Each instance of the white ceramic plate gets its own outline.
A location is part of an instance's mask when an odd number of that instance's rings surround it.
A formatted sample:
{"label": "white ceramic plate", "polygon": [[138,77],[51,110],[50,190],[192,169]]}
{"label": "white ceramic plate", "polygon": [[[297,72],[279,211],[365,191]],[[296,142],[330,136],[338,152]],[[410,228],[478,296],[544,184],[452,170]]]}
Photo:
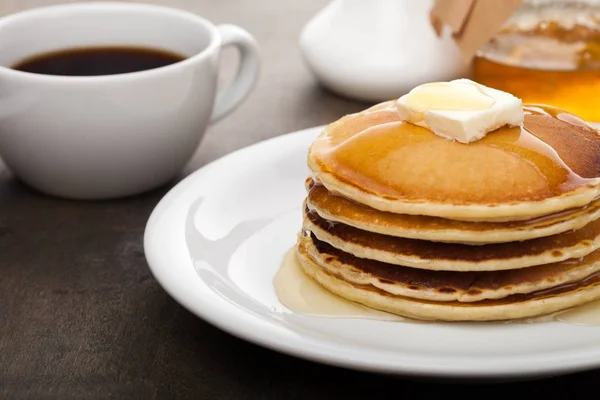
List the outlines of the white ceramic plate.
{"label": "white ceramic plate", "polygon": [[158,281],[171,296],[193,313],[227,332],[257,344],[292,355],[333,365],[378,372],[442,377],[491,378],[511,378],[561,374],[600,366],[600,327],[579,326],[556,322],[526,324],[478,323],[445,323],[417,324],[360,319],[322,318],[295,314],[281,305],[275,294],[272,281],[284,254],[293,244],[301,223],[301,204],[305,195],[304,180],[307,175],[306,150],[321,128],[314,128],[269,140],[233,153],[196,171],[171,190],[156,207],[148,223],[145,235],[145,251],[151,270]]}

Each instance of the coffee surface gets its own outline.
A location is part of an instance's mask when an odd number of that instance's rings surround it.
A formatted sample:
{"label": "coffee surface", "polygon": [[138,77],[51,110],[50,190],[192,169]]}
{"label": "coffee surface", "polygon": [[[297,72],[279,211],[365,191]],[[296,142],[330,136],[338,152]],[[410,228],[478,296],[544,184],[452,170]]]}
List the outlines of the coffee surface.
{"label": "coffee surface", "polygon": [[96,47],[92,48],[75,48],[40,54],[29,57],[16,64],[12,68],[20,71],[39,74],[65,76],[95,76],[120,74],[138,72],[167,66],[182,61],[186,57],[167,51],[158,49],[137,47]]}

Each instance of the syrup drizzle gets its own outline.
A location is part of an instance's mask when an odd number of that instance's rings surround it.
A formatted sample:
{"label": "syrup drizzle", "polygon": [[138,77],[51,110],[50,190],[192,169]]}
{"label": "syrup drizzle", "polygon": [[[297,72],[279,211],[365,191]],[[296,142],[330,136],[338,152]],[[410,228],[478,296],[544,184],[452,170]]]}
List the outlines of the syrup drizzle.
{"label": "syrup drizzle", "polygon": [[[535,132],[540,127],[520,128],[501,128],[478,141],[466,145],[441,139],[426,129],[399,120],[392,103],[374,107],[365,113],[369,117],[347,120],[348,127],[339,127],[345,137],[331,138],[315,147],[323,166],[343,180],[369,192],[396,198],[423,200],[423,185],[441,193],[439,197],[452,198],[458,201],[472,201],[479,185],[488,185],[499,201],[521,201],[541,199],[569,192],[584,185],[598,182],[598,178],[585,178],[576,173],[554,148],[542,140]],[[575,118],[573,122],[562,114],[536,106],[526,110],[528,115],[542,115],[557,119],[581,127],[584,123]],[[520,186],[531,188],[530,193],[518,194]],[[482,165],[487,167],[475,171],[472,165]],[[496,187],[489,181],[498,181]],[[464,190],[456,189],[465,186]]]}

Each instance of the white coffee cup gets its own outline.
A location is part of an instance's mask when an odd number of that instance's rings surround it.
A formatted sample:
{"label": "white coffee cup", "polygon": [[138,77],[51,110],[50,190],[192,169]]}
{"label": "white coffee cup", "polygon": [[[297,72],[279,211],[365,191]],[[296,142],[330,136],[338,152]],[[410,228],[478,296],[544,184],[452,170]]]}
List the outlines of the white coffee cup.
{"label": "white coffee cup", "polygon": [[[47,194],[76,199],[104,199],[132,195],[158,187],[177,177],[198,146],[208,125],[222,118],[238,106],[254,87],[259,71],[259,54],[255,41],[249,33],[234,25],[214,25],[205,19],[191,13],[160,6],[106,2],[54,6],[22,12],[0,19],[0,156],[13,173],[27,184]],[[17,71],[9,67],[31,56],[63,49],[117,45],[138,46],[167,50],[189,58],[165,67],[125,74],[84,77],[46,75]],[[237,73],[230,85],[216,93],[220,51],[225,45],[239,48],[240,61]]]}

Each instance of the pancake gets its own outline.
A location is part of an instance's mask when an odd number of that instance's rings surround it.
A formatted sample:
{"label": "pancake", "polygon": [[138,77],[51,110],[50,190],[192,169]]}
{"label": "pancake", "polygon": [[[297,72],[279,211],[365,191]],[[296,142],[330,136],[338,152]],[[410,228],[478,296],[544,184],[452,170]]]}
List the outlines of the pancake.
{"label": "pancake", "polygon": [[350,282],[339,275],[326,270],[316,263],[310,256],[306,244],[311,242],[305,237],[301,237],[298,247],[298,260],[305,273],[330,291],[346,299],[380,310],[415,319],[426,320],[465,321],[491,321],[510,320],[535,317],[550,314],[600,299],[600,273],[596,272],[580,280],[575,280],[550,289],[543,289],[523,294],[513,294],[497,299],[487,299],[473,302],[455,301],[433,301],[398,295],[394,295],[371,284],[359,284]]}
{"label": "pancake", "polygon": [[319,240],[311,234],[300,239],[299,247],[302,253],[322,269],[355,285],[370,285],[389,294],[431,301],[477,302],[488,299],[501,299],[511,295],[531,293],[582,280],[600,271],[600,250],[580,259],[542,265],[524,269],[500,271],[466,272],[446,271],[433,272],[421,269],[389,264],[373,260],[359,258],[335,248],[328,244]]}
{"label": "pancake", "polygon": [[363,230],[398,237],[453,243],[481,244],[520,241],[553,235],[581,228],[600,217],[600,200],[596,200],[587,206],[525,221],[501,222],[477,222],[452,220],[443,218],[413,215],[396,214],[377,210],[333,194],[322,185],[317,185],[309,178],[306,183],[308,194],[306,201],[307,206],[326,220],[342,223]]}
{"label": "pancake", "polygon": [[421,215],[468,221],[510,221],[531,219],[587,205],[600,195],[600,134],[593,126],[573,115],[551,107],[530,105],[524,107],[525,116],[522,127],[503,127],[489,133],[483,139],[467,144],[447,140],[426,129],[400,120],[394,101],[390,101],[359,113],[348,115],[329,125],[311,145],[308,154],[308,165],[316,182],[324,185],[329,191],[381,211],[400,214]]}
{"label": "pancake", "polygon": [[[311,175],[305,182],[307,191],[301,232],[296,243],[297,258],[305,273],[334,294],[372,308],[415,319],[455,321],[491,321],[519,319],[547,315],[600,299],[600,131],[574,115],[550,106],[525,105],[523,123],[519,126],[503,126],[468,144],[440,137],[422,126],[424,121],[435,129],[450,130],[457,135],[478,135],[481,122],[497,128],[499,121],[517,121],[518,113],[507,116],[487,110],[477,115],[479,105],[458,106],[453,98],[434,95],[421,99],[405,112],[415,124],[402,121],[394,101],[384,102],[359,113],[348,115],[327,126],[309,148],[307,160]],[[427,115],[419,106],[437,111],[437,119],[426,120]],[[476,112],[464,117],[463,110]]]}
{"label": "pancake", "polygon": [[319,240],[356,257],[376,260],[391,264],[430,270],[465,271],[492,271],[516,269],[558,262],[585,256],[600,248],[600,220],[596,220],[579,230],[521,242],[500,243],[477,246],[451,243],[439,243],[420,240],[400,238],[368,232],[340,223],[332,223],[305,209],[303,228],[313,233]]}

